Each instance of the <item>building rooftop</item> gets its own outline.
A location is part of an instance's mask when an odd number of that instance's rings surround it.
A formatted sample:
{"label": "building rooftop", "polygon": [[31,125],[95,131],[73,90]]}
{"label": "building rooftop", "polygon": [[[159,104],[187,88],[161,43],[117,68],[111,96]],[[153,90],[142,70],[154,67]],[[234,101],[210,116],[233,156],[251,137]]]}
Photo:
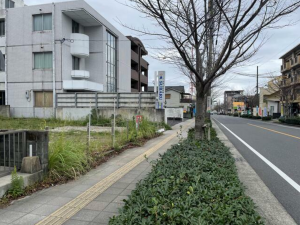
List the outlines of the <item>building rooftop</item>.
{"label": "building rooftop", "polygon": [[144,45],[141,40],[135,37],[130,36],[126,36],[131,42],[132,46],[140,46],[142,51],[143,55],[148,55],[148,52],[144,46]]}
{"label": "building rooftop", "polygon": [[285,58],[291,54],[292,54],[292,52],[298,49],[300,49],[300,44],[297,45],[282,56],[279,58],[281,59]]}

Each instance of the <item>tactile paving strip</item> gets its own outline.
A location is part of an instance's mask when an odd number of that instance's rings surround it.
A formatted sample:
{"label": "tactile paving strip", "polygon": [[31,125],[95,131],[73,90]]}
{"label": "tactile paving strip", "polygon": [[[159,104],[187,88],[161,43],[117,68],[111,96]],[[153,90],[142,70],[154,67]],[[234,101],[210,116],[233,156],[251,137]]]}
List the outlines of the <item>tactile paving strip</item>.
{"label": "tactile paving strip", "polygon": [[[149,156],[155,152],[172,139],[177,136],[177,133],[174,133],[162,141],[128,163],[111,174],[102,180],[80,195],[65,205],[60,208],[56,211],[35,225],[61,225],[67,221],[78,212],[86,206],[117,181],[125,175],[140,163],[145,160],[145,156]],[[188,128],[191,124],[184,126],[184,129]]]}

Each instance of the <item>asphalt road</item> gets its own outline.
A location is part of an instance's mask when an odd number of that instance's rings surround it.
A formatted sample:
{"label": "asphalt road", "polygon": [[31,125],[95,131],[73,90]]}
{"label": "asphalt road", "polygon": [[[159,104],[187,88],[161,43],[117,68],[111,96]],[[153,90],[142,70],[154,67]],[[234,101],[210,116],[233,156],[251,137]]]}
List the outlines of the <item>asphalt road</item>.
{"label": "asphalt road", "polygon": [[248,162],[264,182],[279,201],[296,222],[300,225],[300,128],[284,126],[270,122],[265,122],[241,118],[225,116],[213,116],[213,118],[220,128]]}

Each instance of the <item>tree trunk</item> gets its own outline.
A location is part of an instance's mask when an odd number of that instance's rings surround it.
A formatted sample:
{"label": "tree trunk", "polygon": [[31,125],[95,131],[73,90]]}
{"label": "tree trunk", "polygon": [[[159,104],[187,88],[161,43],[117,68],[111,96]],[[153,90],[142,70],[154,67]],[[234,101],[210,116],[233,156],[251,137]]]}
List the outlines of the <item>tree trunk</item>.
{"label": "tree trunk", "polygon": [[204,140],[205,138],[203,127],[205,123],[206,107],[205,109],[206,104],[206,100],[205,95],[203,91],[200,87],[196,87],[197,91],[196,100],[196,109],[195,128],[195,139],[198,140]]}

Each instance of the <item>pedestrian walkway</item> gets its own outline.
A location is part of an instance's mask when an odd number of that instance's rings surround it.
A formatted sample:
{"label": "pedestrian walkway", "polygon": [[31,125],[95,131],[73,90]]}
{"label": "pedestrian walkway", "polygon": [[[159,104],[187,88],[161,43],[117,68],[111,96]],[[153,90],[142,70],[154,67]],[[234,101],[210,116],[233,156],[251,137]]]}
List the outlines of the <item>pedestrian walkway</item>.
{"label": "pedestrian walkway", "polygon": [[159,158],[159,155],[164,153],[168,149],[179,141],[177,135],[180,130],[180,125],[182,125],[184,134],[194,124],[193,120],[189,120],[173,127],[173,131],[168,131],[163,135],[148,142],[142,147],[130,149],[115,157],[98,167],[79,179],[70,183],[46,189],[24,199],[17,201],[12,205],[4,210],[0,210],[0,225],[17,224],[29,225],[34,224],[45,225],[49,224],[84,225],[108,224],[109,218],[118,214],[119,210],[124,204],[123,200],[128,198],[131,192],[139,181],[146,177],[151,170],[151,161]]}

